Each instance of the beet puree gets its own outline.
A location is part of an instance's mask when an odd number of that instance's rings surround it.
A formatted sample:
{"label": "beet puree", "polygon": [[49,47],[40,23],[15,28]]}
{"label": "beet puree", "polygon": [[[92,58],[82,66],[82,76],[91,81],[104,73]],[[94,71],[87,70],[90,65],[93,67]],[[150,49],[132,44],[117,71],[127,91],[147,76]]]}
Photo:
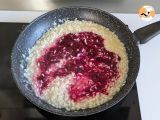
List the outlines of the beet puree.
{"label": "beet puree", "polygon": [[104,44],[103,45],[104,40],[101,36],[91,32],[81,32],[79,33],[75,33],[77,34],[70,33],[61,37],[57,39],[55,44],[45,50],[45,54],[41,56],[41,57],[37,59],[37,63],[39,68],[39,73],[36,78],[39,88],[38,88],[40,93],[42,94],[42,91],[47,88],[47,86],[51,83],[51,79],[52,80],[59,76],[59,77],[63,77],[68,75],[72,73],[75,73],[74,79],[72,85],[68,88],[69,96],[70,94],[70,99],[74,100],[75,102],[79,100],[83,99],[87,97],[92,97],[96,95],[97,93],[108,94],[106,88],[110,86],[110,83],[113,83],[119,76],[119,72],[117,63],[119,62],[121,58],[116,54],[105,49]]}

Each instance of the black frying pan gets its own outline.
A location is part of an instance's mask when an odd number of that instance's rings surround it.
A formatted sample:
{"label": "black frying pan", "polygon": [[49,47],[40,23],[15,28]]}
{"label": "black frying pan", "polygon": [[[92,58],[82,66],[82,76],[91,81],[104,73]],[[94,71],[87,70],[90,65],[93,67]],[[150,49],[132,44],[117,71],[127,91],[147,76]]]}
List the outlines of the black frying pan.
{"label": "black frying pan", "polygon": [[[105,110],[108,109],[116,104],[126,96],[134,85],[139,70],[140,60],[140,55],[138,45],[139,43],[142,44],[146,42],[156,35],[160,33],[160,21],[157,22],[137,30],[133,33],[130,30],[127,25],[124,24],[124,23],[114,16],[104,11],[92,8],[76,7],[72,7],[70,8],[63,8],[51,11],[39,17],[29,24],[25,29],[20,35],[17,40],[13,48],[12,55],[12,64],[11,62],[12,68],[12,72],[16,83],[18,87],[24,96],[35,105],[40,108],[51,113],[66,116],[84,116],[94,114]],[[27,62],[23,55],[28,56],[28,49],[33,47],[36,41],[50,28],[55,27],[55,24],[52,23],[56,22],[57,24],[61,24],[65,21],[61,21],[58,19],[64,19],[75,20],[73,19],[92,21],[96,23],[100,24],[108,28],[115,33],[124,44],[128,55],[129,63],[129,70],[125,86],[115,95],[113,99],[106,103],[95,108],[75,111],[67,111],[64,109],[58,109],[50,105],[37,97],[36,96],[30,84],[29,83],[27,78],[25,78],[24,73],[24,69],[26,66]],[[19,64],[23,64],[24,68],[19,66],[21,65]]]}

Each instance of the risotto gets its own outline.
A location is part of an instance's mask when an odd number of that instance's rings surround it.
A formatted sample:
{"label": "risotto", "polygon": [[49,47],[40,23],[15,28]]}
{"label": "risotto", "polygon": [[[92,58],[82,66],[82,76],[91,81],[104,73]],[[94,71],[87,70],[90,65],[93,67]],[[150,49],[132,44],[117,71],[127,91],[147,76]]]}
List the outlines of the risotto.
{"label": "risotto", "polygon": [[41,99],[45,100],[48,103],[57,108],[64,108],[67,110],[75,110],[91,108],[98,106],[111,100],[116,93],[119,92],[123,85],[125,84],[128,70],[128,61],[127,54],[125,48],[123,44],[114,33],[107,28],[98,24],[94,23],[90,21],[81,21],[76,20],[72,21],[67,21],[60,25],[47,31],[35,44],[31,49],[27,58],[28,62],[26,70],[26,76],[29,80],[32,85],[36,95]]}

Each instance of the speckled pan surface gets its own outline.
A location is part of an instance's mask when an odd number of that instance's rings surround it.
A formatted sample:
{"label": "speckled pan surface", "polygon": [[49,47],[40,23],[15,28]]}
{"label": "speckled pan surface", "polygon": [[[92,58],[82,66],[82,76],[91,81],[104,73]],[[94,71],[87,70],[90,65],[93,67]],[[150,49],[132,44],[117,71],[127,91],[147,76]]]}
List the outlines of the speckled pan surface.
{"label": "speckled pan surface", "polygon": [[[29,100],[34,104],[42,109],[52,113],[61,115],[66,116],[84,116],[94,114],[102,111],[108,109],[116,104],[126,96],[133,86],[135,82],[138,73],[140,60],[139,51],[136,40],[133,37],[133,35],[126,25],[117,18],[110,14],[106,12],[96,9],[92,8],[78,7],[71,7],[69,8],[63,8],[51,11],[39,17],[27,26],[25,30],[21,33],[16,42],[13,48],[11,59],[12,59],[12,64],[11,62],[12,67],[12,71],[14,78],[15,81],[22,94]],[[64,109],[58,109],[41,100],[37,97],[33,91],[31,86],[27,79],[24,75],[27,62],[26,58],[28,55],[29,49],[32,48],[35,43],[44,33],[48,31],[48,29],[56,26],[65,22],[65,20],[75,20],[73,19],[92,21],[96,23],[100,24],[108,28],[115,33],[124,44],[125,45],[128,56],[129,64],[129,70],[128,75],[125,86],[122,88],[120,92],[115,95],[113,99],[106,103],[102,105],[95,108],[76,111],[68,111]]]}

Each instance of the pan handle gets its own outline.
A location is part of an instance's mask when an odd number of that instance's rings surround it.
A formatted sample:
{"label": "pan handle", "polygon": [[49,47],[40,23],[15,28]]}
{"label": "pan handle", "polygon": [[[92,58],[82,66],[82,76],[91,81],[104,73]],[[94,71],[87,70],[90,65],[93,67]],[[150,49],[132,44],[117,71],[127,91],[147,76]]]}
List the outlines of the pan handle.
{"label": "pan handle", "polygon": [[135,31],[134,30],[134,35],[141,45],[142,44],[143,44],[147,42],[154,37],[159,34],[160,34],[160,21],[156,22],[141,28]]}

